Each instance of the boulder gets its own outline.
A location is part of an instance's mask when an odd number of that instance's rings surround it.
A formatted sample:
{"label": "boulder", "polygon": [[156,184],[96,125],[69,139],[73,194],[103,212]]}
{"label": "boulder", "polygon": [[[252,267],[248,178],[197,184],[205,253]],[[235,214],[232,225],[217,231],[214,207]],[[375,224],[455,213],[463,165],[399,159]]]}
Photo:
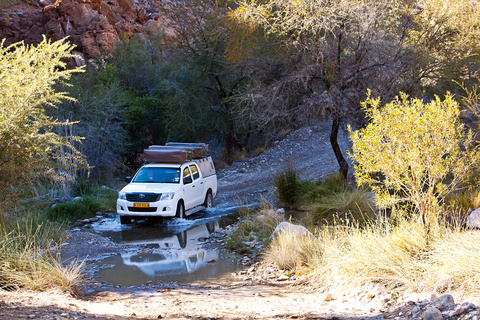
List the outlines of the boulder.
{"label": "boulder", "polygon": [[423,320],[443,320],[444,318],[442,314],[437,308],[433,307],[429,307],[426,311],[424,317],[423,315]]}
{"label": "boulder", "polygon": [[315,238],[313,234],[306,228],[300,225],[290,224],[292,223],[286,222],[281,222],[275,229],[273,232],[272,236],[275,236],[285,232],[290,233],[297,236]]}
{"label": "boulder", "polygon": [[468,216],[466,220],[466,223],[467,227],[474,228],[480,228],[480,208],[477,208],[477,209],[471,212]]}
{"label": "boulder", "polygon": [[444,309],[449,307],[455,304],[453,296],[450,294],[444,294],[432,302],[432,306],[436,307],[440,309]]}

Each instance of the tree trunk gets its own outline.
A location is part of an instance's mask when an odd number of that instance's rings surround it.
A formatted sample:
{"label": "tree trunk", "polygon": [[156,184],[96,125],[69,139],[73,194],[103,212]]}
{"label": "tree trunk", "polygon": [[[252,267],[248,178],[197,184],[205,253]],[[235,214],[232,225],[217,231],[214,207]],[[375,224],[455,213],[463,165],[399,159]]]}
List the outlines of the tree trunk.
{"label": "tree trunk", "polygon": [[338,143],[338,133],[341,120],[342,119],[338,116],[334,116],[330,135],[330,142],[338,163],[340,168],[339,170],[345,179],[346,180],[347,179],[348,169],[348,164],[342,153]]}

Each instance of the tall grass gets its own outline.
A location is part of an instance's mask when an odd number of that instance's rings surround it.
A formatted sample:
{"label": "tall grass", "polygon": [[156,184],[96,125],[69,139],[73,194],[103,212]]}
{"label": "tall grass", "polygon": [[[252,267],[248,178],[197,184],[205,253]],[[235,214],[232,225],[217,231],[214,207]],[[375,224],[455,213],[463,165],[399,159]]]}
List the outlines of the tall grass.
{"label": "tall grass", "polygon": [[331,222],[336,219],[349,219],[359,221],[367,221],[375,216],[374,203],[372,195],[364,190],[357,188],[352,189],[347,189],[340,192],[332,193],[328,195],[318,198],[316,202],[309,206],[311,212],[310,214],[310,218],[314,224],[318,224],[322,222]]}
{"label": "tall grass", "polygon": [[273,178],[273,181],[277,191],[278,199],[280,204],[285,205],[290,207],[294,207],[298,204],[299,190],[299,181],[297,171],[292,162],[288,162],[283,169],[276,173]]}
{"label": "tall grass", "polygon": [[402,286],[414,291],[432,291],[443,292],[447,290],[457,289],[473,293],[480,293],[480,232],[448,228],[439,225],[439,231],[427,243],[423,228],[417,222],[402,220],[395,222],[378,220],[366,226],[352,225],[339,225],[322,228],[316,231],[316,240],[296,237],[283,233],[271,242],[268,257],[282,268],[290,268],[309,267],[314,284],[324,289],[339,288],[345,289],[373,282],[392,287]]}
{"label": "tall grass", "polygon": [[303,204],[309,204],[316,203],[320,199],[326,197],[333,194],[344,192],[348,189],[347,183],[340,172],[336,172],[327,176],[323,179],[316,181],[306,180],[298,182],[298,187],[299,201]]}
{"label": "tall grass", "polygon": [[0,227],[0,289],[8,289],[27,288],[33,290],[43,290],[51,288],[58,288],[75,294],[82,280],[80,272],[83,265],[74,263],[65,266],[61,265],[52,249],[65,238],[64,229],[61,224],[47,220],[41,213],[18,210],[13,215],[4,216],[3,223]]}

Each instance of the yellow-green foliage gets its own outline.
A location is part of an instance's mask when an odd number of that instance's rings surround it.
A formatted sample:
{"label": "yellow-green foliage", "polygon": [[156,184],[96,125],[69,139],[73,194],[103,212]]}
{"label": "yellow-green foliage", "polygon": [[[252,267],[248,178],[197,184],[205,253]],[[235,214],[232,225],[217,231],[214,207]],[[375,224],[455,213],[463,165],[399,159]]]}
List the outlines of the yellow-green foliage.
{"label": "yellow-green foliage", "polygon": [[317,231],[315,240],[303,237],[296,237],[287,233],[280,234],[271,244],[268,256],[281,267],[296,270],[308,268],[313,283],[322,288],[338,287],[346,289],[374,282],[393,287],[405,287],[413,291],[440,292],[457,289],[466,292],[480,292],[480,257],[477,252],[480,241],[480,233],[473,231],[457,230],[441,227],[439,232],[427,244],[421,224],[402,219],[393,224],[389,221],[377,221],[365,227],[339,225],[332,227],[325,227]]}
{"label": "yellow-green foliage", "polygon": [[402,93],[398,98],[381,108],[379,99],[369,98],[362,104],[371,123],[366,127],[350,134],[354,145],[351,155],[355,161],[357,183],[361,185],[369,185],[374,192],[379,206],[384,208],[398,206],[406,203],[413,204],[413,208],[428,233],[430,225],[434,226],[439,206],[446,196],[468,177],[471,168],[479,162],[479,150],[475,148],[471,133],[466,131],[459,118],[459,107],[450,94],[446,95],[444,101],[437,97],[429,103],[423,103],[421,99],[411,98]]}
{"label": "yellow-green foliage", "polygon": [[72,57],[71,51],[73,47],[64,40],[53,42],[45,39],[36,46],[26,45],[22,42],[5,47],[3,41],[0,46],[0,187],[4,188],[23,181],[28,181],[41,177],[62,181],[71,178],[72,171],[81,167],[87,167],[85,157],[79,153],[73,143],[80,141],[80,137],[69,135],[58,135],[53,129],[63,126],[69,129],[72,123],[66,122],[60,122],[46,115],[45,108],[52,107],[64,99],[71,99],[65,93],[55,91],[54,86],[69,79],[72,74],[80,69],[66,69],[65,60]]}

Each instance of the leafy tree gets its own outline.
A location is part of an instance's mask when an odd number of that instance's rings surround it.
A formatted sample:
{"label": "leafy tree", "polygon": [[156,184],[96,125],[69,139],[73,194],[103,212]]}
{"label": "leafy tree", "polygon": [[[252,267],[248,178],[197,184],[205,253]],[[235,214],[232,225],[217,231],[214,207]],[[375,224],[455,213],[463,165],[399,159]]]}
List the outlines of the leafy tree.
{"label": "leafy tree", "polygon": [[371,186],[375,193],[378,204],[381,208],[392,207],[399,208],[409,202],[413,204],[414,211],[428,234],[435,222],[442,202],[446,196],[468,177],[471,169],[479,163],[480,153],[474,142],[471,132],[466,130],[460,120],[459,106],[450,93],[442,101],[438,96],[428,104],[419,99],[409,97],[403,93],[382,108],[380,104],[380,98],[372,99],[369,92],[368,99],[362,103],[370,122],[365,128],[350,133],[353,144],[352,156],[355,161],[357,184]]}
{"label": "leafy tree", "polygon": [[65,69],[65,59],[74,57],[71,53],[72,47],[64,40],[53,42],[45,39],[36,46],[29,46],[21,42],[8,46],[0,45],[0,185],[3,191],[14,184],[31,181],[40,178],[46,178],[58,182],[64,182],[72,178],[76,169],[88,167],[84,157],[73,145],[82,139],[74,135],[61,135],[54,132],[55,127],[69,128],[73,123],[68,121],[60,122],[47,115],[46,109],[54,106],[64,100],[73,100],[64,92],[54,91],[54,85],[67,81],[73,73],[81,71],[77,69]]}
{"label": "leafy tree", "polygon": [[[331,144],[343,175],[347,177],[348,165],[337,142],[337,136],[341,121],[350,118],[364,118],[358,104],[368,87],[383,96],[389,96],[408,85],[409,72],[406,61],[411,53],[408,48],[406,34],[412,21],[405,18],[404,2],[395,0],[379,1],[344,0],[340,1],[318,0],[271,0],[269,1],[243,1],[230,15],[232,20],[244,26],[246,36],[251,40],[256,31],[261,30],[269,42],[276,42],[278,49],[277,65],[281,66],[277,76],[261,83],[257,82],[247,94],[242,94],[240,103],[257,115],[262,116],[266,119],[283,115],[294,116],[300,119],[324,118],[329,116],[333,119],[330,138]],[[246,54],[246,59],[254,59],[257,47],[249,48],[251,41],[237,41],[229,43],[237,47],[229,50]]]}
{"label": "leafy tree", "polygon": [[75,86],[64,88],[77,100],[64,102],[61,108],[57,108],[49,112],[58,119],[70,119],[79,122],[74,127],[70,128],[74,134],[84,137],[82,144],[77,146],[78,150],[84,154],[90,166],[90,179],[97,180],[108,179],[122,161],[121,155],[125,153],[128,135],[124,123],[125,106],[129,103],[131,95],[121,84],[114,70],[108,65],[104,68],[92,68],[85,73],[74,76]]}
{"label": "leafy tree", "polygon": [[169,140],[190,141],[194,139],[204,138],[216,128],[209,104],[210,100],[204,89],[205,77],[183,60],[178,58],[173,52],[165,47],[163,37],[159,35],[148,35],[142,39],[124,39],[115,49],[106,61],[125,91],[129,93],[129,97],[124,107],[124,125],[128,133],[129,139],[126,151],[128,163],[135,164],[137,157],[137,153],[150,144],[162,144]]}
{"label": "leafy tree", "polygon": [[175,57],[181,61],[181,65],[197,76],[199,81],[195,84],[191,82],[190,89],[194,89],[202,101],[201,112],[206,114],[210,119],[210,128],[220,133],[226,148],[227,158],[231,157],[236,150],[246,149],[251,135],[256,129],[254,123],[238,114],[232,99],[235,95],[249,80],[248,64],[232,64],[227,59],[226,45],[228,41],[228,36],[232,31],[226,15],[228,8],[225,2],[208,0],[189,0],[178,4],[167,11],[172,18],[171,28],[175,31],[169,40],[175,50],[180,54]]}
{"label": "leafy tree", "polygon": [[461,82],[468,88],[477,81],[477,73],[480,56],[480,8],[477,0],[423,0],[409,10],[409,15],[413,22],[409,38],[409,45],[415,48],[415,55],[411,55],[412,73],[412,80],[417,83],[428,92],[442,92],[459,89],[451,79]]}

